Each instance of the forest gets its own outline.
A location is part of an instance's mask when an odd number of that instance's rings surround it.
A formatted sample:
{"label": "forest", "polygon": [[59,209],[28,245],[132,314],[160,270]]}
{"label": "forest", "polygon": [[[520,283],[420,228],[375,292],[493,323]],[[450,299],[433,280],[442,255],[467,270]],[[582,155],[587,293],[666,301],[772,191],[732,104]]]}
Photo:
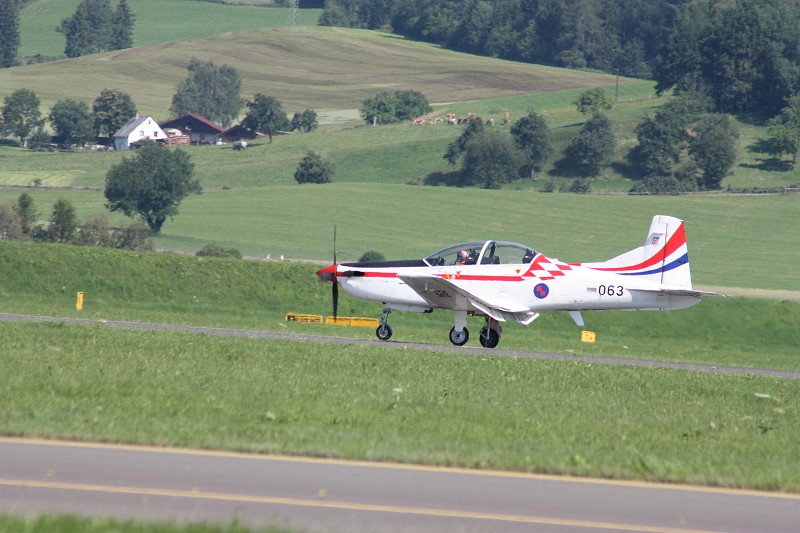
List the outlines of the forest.
{"label": "forest", "polygon": [[518,61],[581,69],[594,69],[626,76],[655,80],[659,92],[691,93],[710,100],[717,111],[773,117],[800,87],[800,0],[354,0],[326,0],[321,25],[383,30],[464,52]]}

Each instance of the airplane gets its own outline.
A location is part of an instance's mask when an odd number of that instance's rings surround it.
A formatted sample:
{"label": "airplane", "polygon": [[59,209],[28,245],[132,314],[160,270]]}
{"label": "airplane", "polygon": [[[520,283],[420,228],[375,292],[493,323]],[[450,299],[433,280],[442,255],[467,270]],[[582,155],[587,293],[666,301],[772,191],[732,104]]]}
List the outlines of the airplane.
{"label": "airplane", "polygon": [[692,288],[684,222],[672,216],[657,215],[652,220],[644,245],[604,262],[566,263],[518,243],[496,240],[466,242],[441,249],[421,259],[357,262],[336,264],[334,243],[334,263],[315,272],[321,280],[333,282],[333,308],[336,317],[339,285],[349,294],[360,299],[379,301],[385,306],[376,331],[377,339],[388,341],[393,333],[387,317],[394,310],[429,313],[436,309],[455,310],[454,325],[448,336],[452,344],[460,347],[468,341],[467,315],[484,316],[486,321],[479,334],[480,344],[486,348],[495,348],[500,340],[502,322],[513,321],[527,326],[544,312],[566,311],[579,328],[584,326],[582,310],[677,310],[694,306],[705,296],[722,296],[718,293],[699,291]]}

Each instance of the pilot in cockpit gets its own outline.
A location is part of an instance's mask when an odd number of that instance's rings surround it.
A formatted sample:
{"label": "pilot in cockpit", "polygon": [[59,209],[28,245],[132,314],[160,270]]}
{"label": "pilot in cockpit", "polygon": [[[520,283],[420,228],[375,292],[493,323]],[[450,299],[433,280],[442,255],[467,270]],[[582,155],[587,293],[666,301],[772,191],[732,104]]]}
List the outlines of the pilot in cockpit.
{"label": "pilot in cockpit", "polygon": [[459,265],[471,265],[476,263],[476,258],[473,253],[471,253],[464,249],[463,249],[458,252],[457,261],[455,262]]}
{"label": "pilot in cockpit", "polygon": [[529,263],[533,260],[535,253],[532,249],[527,249],[522,259],[522,263],[525,264]]}

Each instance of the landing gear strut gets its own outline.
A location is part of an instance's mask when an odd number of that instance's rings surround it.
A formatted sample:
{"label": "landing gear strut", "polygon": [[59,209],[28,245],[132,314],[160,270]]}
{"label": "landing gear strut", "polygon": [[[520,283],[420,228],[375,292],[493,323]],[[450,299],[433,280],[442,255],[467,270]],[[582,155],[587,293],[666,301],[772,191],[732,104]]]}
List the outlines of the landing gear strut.
{"label": "landing gear strut", "polygon": [[486,348],[494,348],[499,344],[501,328],[497,321],[489,317],[486,317],[486,324],[480,331],[479,339],[482,346]]}
{"label": "landing gear strut", "polygon": [[388,341],[391,337],[393,332],[391,327],[388,323],[388,316],[391,311],[388,307],[384,309],[382,314],[380,318],[380,324],[376,330],[376,335],[378,339],[384,341]]}
{"label": "landing gear strut", "polygon": [[462,346],[469,340],[469,333],[466,327],[466,319],[467,315],[466,311],[455,311],[455,322],[454,326],[450,331],[449,337],[452,344],[458,346]]}

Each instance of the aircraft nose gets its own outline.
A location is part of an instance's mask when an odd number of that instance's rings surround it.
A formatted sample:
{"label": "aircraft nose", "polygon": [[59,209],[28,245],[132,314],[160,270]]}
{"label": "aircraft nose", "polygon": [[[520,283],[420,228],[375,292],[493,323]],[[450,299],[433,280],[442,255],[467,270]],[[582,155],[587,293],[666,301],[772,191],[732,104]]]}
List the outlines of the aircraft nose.
{"label": "aircraft nose", "polygon": [[323,268],[318,270],[316,274],[319,278],[325,281],[331,281],[336,282],[336,275],[337,265],[334,264]]}

